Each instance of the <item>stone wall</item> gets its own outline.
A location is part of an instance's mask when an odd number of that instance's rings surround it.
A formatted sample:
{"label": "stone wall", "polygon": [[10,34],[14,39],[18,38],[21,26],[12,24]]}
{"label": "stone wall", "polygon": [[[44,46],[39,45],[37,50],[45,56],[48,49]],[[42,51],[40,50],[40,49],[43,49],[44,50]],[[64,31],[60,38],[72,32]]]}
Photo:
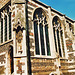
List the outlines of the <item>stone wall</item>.
{"label": "stone wall", "polygon": [[[1,45],[0,46],[0,68],[1,66],[0,70],[0,74],[10,74],[10,59],[8,55],[8,52],[10,48],[10,46],[13,42],[14,41],[10,41]],[[8,70],[7,71],[7,69],[8,69]],[[1,73],[1,71],[2,71],[2,72]]]}
{"label": "stone wall", "polygon": [[[72,46],[73,42],[72,41],[74,40],[70,39],[66,40],[65,39],[70,38],[67,36],[72,35],[73,36],[69,29],[66,30],[71,33],[68,34],[70,35],[65,34],[67,33],[65,29],[66,25],[65,27],[66,23],[64,26],[64,22],[63,25],[65,35],[64,33],[64,41],[66,42],[64,46],[65,46],[64,55],[67,56],[66,52],[65,54],[66,50],[65,52],[66,49],[68,53],[68,59],[64,58],[65,59],[61,58],[60,61],[60,65],[58,66],[57,67],[58,63],[56,62],[56,58],[54,59],[48,58],[50,59],[46,58],[42,58],[41,56],[37,57],[35,54],[35,45],[34,30],[34,25],[32,19],[33,21],[33,16],[35,9],[40,7],[44,9],[45,10],[47,15],[49,14],[48,11],[48,9],[43,6],[42,5],[38,3],[38,4],[34,1],[29,1],[27,5],[28,5],[28,20],[29,30],[29,34],[30,44],[29,42],[30,46],[31,60],[31,64],[32,74],[35,75],[48,75],[52,72],[57,72],[58,68],[59,70],[62,74],[60,74],[60,75],[64,74],[62,75],[72,75],[70,74],[74,75],[73,71],[71,72],[69,71],[74,70],[74,67],[73,67],[75,64],[74,65],[75,62],[73,61],[75,57],[74,54],[75,53],[69,54],[69,52],[73,52],[73,50]],[[56,14],[61,20],[63,20],[63,16],[62,16],[58,13],[54,11],[53,10],[52,8],[51,15],[51,22],[52,20],[52,16],[53,18]],[[64,18],[64,21],[68,19]],[[74,23],[70,22],[71,23],[73,24]],[[68,61],[72,60],[71,61],[71,62]],[[67,50],[66,48],[67,46]]]}
{"label": "stone wall", "polygon": [[56,71],[55,64],[54,65],[55,59],[51,59],[41,58],[33,58],[35,57],[31,58],[31,64],[32,74],[35,75],[48,75],[52,72]]}
{"label": "stone wall", "polygon": [[14,43],[11,41],[5,43],[1,45],[0,46],[0,53],[5,52],[9,50],[9,46]]}
{"label": "stone wall", "polygon": [[[66,40],[67,54],[68,54],[68,72],[67,73],[64,73],[66,75],[68,74],[68,75],[74,75],[75,74],[75,71],[74,70],[75,70],[75,67],[74,66],[75,66],[75,60],[74,59],[75,59],[75,57],[74,54],[75,52],[74,53],[73,46],[74,46],[73,43],[74,42],[74,36],[73,36],[73,33],[68,29],[65,34],[66,37],[65,38],[67,38],[67,40]],[[70,34],[72,34],[70,35]],[[69,35],[70,35],[70,36]],[[71,35],[72,35],[72,36]],[[70,36],[71,36],[71,37]],[[65,66],[66,66],[66,65]]]}

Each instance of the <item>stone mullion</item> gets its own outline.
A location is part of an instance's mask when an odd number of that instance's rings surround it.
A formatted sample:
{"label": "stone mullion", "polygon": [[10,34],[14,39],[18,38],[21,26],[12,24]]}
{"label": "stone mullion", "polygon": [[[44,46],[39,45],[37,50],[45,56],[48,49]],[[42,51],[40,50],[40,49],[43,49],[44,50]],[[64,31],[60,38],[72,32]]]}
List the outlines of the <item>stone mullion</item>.
{"label": "stone mullion", "polygon": [[0,19],[0,45],[1,43],[1,17]]}
{"label": "stone mullion", "polygon": [[45,50],[45,54],[47,57],[47,49],[46,42],[46,38],[45,33],[46,35],[45,30],[45,26],[43,22],[43,30],[44,40]]}
{"label": "stone mullion", "polygon": [[9,16],[7,14],[7,40],[9,40]]}
{"label": "stone mullion", "polygon": [[59,32],[59,37],[60,41],[58,42],[60,42],[61,52],[62,57],[63,57],[63,53],[62,42],[60,31]]}
{"label": "stone mullion", "polygon": [[63,53],[63,57],[65,57],[65,49],[64,40],[64,36],[63,32],[65,31],[62,31],[62,40],[63,38],[62,42],[63,46],[62,44]]}
{"label": "stone mullion", "polygon": [[42,55],[41,50],[41,43],[40,34],[39,23],[38,21],[38,35],[39,43],[40,55]]}
{"label": "stone mullion", "polygon": [[17,32],[13,31],[13,36],[14,40],[13,41],[14,47],[13,51],[14,49],[13,53],[14,51],[14,56],[15,58],[17,54],[17,50],[16,41],[16,33]]}
{"label": "stone mullion", "polygon": [[3,17],[3,42],[5,42],[5,23],[4,14]]}
{"label": "stone mullion", "polygon": [[67,59],[68,56],[67,55],[67,50],[65,38],[65,33],[64,35],[65,31],[63,29],[63,38],[64,50],[64,55]]}

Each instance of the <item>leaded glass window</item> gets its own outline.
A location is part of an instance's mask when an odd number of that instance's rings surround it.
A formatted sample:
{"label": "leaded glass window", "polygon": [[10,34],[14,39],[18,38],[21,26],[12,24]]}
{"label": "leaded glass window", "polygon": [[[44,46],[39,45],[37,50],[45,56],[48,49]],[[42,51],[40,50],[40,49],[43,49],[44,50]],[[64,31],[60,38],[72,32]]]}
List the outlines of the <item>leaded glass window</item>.
{"label": "leaded glass window", "polygon": [[37,22],[34,22],[34,28],[35,40],[35,44],[36,54],[39,55],[40,54],[39,49],[39,44],[38,35],[38,31]]}
{"label": "leaded glass window", "polygon": [[41,51],[42,55],[45,55],[45,49],[44,40],[43,29],[43,25],[41,23],[39,26],[40,31],[40,35],[41,45]]}
{"label": "leaded glass window", "polygon": [[1,10],[0,13],[1,24],[0,29],[1,29],[0,32],[1,33],[0,36],[1,34],[0,39],[0,43],[6,42],[6,41],[10,40],[12,36],[11,34],[12,30],[11,32],[12,29],[11,24],[11,12],[9,10],[9,4],[5,9]]}
{"label": "leaded glass window", "polygon": [[50,51],[50,47],[49,36],[48,29],[47,18],[44,11],[40,8],[39,8],[35,10],[33,22],[34,22],[34,29],[35,43],[35,49],[36,55],[43,55],[50,56],[51,55]]}
{"label": "leaded glass window", "polygon": [[62,29],[60,20],[57,16],[53,18],[53,28],[54,38],[55,44],[56,52],[60,54],[59,55],[60,57],[64,56],[64,52],[65,54],[64,50],[64,46],[63,33],[63,29]]}
{"label": "leaded glass window", "polygon": [[45,31],[46,35],[45,33],[46,38],[46,42],[47,50],[47,55],[50,55],[50,49],[49,38],[48,27],[48,25],[46,25],[45,27]]}

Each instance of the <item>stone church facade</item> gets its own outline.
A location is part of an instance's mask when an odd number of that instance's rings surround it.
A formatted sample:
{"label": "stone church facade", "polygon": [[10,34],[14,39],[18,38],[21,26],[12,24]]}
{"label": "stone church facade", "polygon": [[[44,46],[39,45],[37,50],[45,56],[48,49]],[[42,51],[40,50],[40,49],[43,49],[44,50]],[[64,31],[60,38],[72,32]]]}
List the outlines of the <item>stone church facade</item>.
{"label": "stone church facade", "polygon": [[75,21],[71,19],[65,15],[61,13],[49,6],[43,3],[38,0],[3,0],[1,1],[0,2],[0,75],[75,75]]}

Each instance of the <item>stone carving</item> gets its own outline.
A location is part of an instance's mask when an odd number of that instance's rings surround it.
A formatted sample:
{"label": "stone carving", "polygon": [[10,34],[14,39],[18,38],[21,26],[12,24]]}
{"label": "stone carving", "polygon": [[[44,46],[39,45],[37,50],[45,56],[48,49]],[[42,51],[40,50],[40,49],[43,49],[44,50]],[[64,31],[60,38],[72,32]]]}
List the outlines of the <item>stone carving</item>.
{"label": "stone carving", "polygon": [[19,17],[17,20],[17,24],[15,25],[13,30],[17,30],[18,27],[20,27],[22,31],[24,28],[24,27],[21,23],[21,21]]}
{"label": "stone carving", "polygon": [[23,31],[24,27],[21,23],[21,22],[20,18],[17,19],[17,23],[14,27],[14,31],[16,32],[16,41],[17,49],[17,53],[22,54],[23,53],[22,46],[23,35]]}
{"label": "stone carving", "polygon": [[18,49],[17,47],[18,51],[18,53],[22,54],[23,50],[22,52],[22,41],[23,37],[22,32],[20,29],[17,34],[16,32],[16,35],[17,45]]}
{"label": "stone carving", "polygon": [[57,25],[54,21],[54,26],[53,26],[56,30],[59,29],[57,30],[62,31],[61,25],[59,21],[57,21]]}
{"label": "stone carving", "polygon": [[18,29],[17,28],[19,25],[21,28],[25,28],[25,19],[23,15],[20,11],[18,11],[16,16],[15,17],[15,23],[14,28]]}
{"label": "stone carving", "polygon": [[21,43],[23,37],[21,29],[16,35],[16,40],[19,42],[17,43]]}

